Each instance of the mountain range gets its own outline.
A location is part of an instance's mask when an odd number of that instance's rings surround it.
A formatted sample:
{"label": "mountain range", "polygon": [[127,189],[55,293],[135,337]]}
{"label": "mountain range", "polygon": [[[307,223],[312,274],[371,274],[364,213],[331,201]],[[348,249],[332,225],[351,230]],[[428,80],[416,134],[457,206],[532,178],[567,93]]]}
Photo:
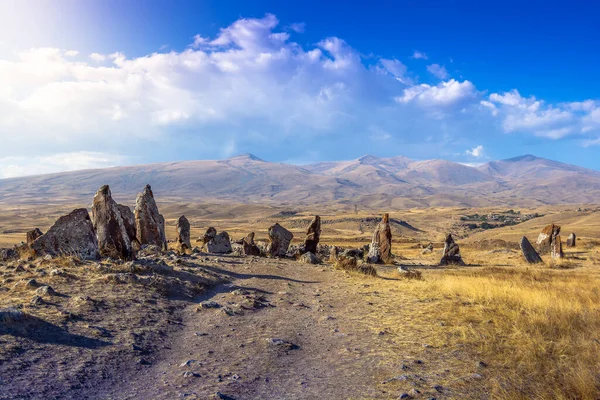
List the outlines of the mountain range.
{"label": "mountain range", "polygon": [[246,154],[223,160],[204,160],[163,163],[84,170],[0,180],[0,204],[70,203],[89,204],[95,192],[102,184],[109,184],[115,197],[131,200],[147,183],[151,184],[156,197],[163,202],[185,202],[227,201],[245,203],[292,204],[300,205],[327,204],[354,204],[375,208],[450,206],[535,206],[551,204],[574,204],[597,203],[600,198],[600,172],[529,155],[498,161],[489,162],[479,166],[470,166],[439,159],[419,161],[400,156],[384,158],[367,155],[352,161],[322,162],[302,166],[268,162],[250,154]]}

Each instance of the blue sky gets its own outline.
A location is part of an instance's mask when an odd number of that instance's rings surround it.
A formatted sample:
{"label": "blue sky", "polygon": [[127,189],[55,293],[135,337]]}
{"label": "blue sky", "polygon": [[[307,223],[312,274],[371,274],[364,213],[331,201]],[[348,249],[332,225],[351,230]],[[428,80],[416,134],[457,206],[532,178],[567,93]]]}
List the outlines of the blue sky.
{"label": "blue sky", "polygon": [[528,153],[600,170],[600,80],[596,79],[600,57],[599,6],[589,1],[554,2],[408,1],[374,1],[350,6],[349,2],[215,1],[93,1],[5,1],[0,5],[0,142],[0,178],[69,169],[189,159],[214,159],[249,152],[271,161],[306,162],[356,158],[367,153],[379,156],[403,155],[417,159],[442,158],[465,163],[479,163]]}

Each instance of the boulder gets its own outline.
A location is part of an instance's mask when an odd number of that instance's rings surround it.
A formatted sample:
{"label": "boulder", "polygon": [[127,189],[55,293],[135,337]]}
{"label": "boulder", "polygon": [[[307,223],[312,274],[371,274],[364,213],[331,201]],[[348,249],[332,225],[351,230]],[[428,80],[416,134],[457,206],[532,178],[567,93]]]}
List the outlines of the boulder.
{"label": "boulder", "polygon": [[360,248],[358,249],[346,249],[342,251],[339,255],[343,257],[350,257],[363,260],[364,256],[365,250]]}
{"label": "boulder", "polygon": [[277,223],[269,228],[268,233],[270,241],[267,250],[268,254],[273,257],[284,257],[288,250],[290,244],[293,238],[293,234],[289,231]]}
{"label": "boulder", "polygon": [[196,242],[200,242],[204,245],[210,241],[214,239],[217,234],[217,230],[213,227],[209,227],[204,235],[200,238],[196,240]]}
{"label": "boulder", "polygon": [[389,221],[389,213],[383,214],[381,222],[377,226],[373,235],[369,250],[367,257],[367,262],[372,263],[391,263],[393,260],[391,251],[392,237]]}
{"label": "boulder", "polygon": [[167,244],[165,233],[165,224],[164,217],[159,212],[150,185],[146,185],[143,191],[137,195],[136,204],[134,213],[136,226],[136,235],[140,245],[151,244],[159,246],[162,250],[166,250]]}
{"label": "boulder", "polygon": [[422,248],[421,254],[425,254],[432,253],[434,248],[433,243],[430,242],[430,243]]}
{"label": "boulder", "polygon": [[554,260],[560,259],[564,257],[564,255],[562,247],[561,236],[558,234],[552,238],[551,247],[550,251],[551,257]]}
{"label": "boulder", "polygon": [[178,220],[176,226],[177,235],[176,240],[181,250],[191,249],[190,230],[190,224],[187,218],[183,214]]}
{"label": "boulder", "polygon": [[540,256],[525,236],[523,236],[520,242],[520,246],[523,256],[527,263],[533,264],[538,263],[544,262],[543,261]]}
{"label": "boulder", "polygon": [[337,261],[340,253],[340,248],[336,246],[331,246],[330,249],[329,256],[329,260],[330,262],[334,262]]}
{"label": "boulder", "polygon": [[43,235],[43,234],[39,228],[35,228],[35,229],[28,231],[26,235],[26,240],[27,244],[31,246],[35,240],[39,237]]}
{"label": "boulder", "polygon": [[321,221],[320,216],[316,215],[308,227],[306,237],[304,243],[304,251],[309,252],[315,254],[317,253],[317,247],[320,239],[321,227]]}
{"label": "boulder", "polygon": [[553,224],[550,224],[545,227],[541,231],[536,242],[538,248],[538,252],[542,254],[546,254],[551,251],[552,243],[552,239],[560,234],[561,227]]}
{"label": "boulder", "polygon": [[52,255],[50,256],[75,255],[83,259],[98,259],[100,255],[96,235],[88,212],[84,207],[73,211],[68,215],[60,217],[48,231],[37,239],[31,246],[37,256]]}
{"label": "boulder", "polygon": [[460,250],[458,245],[453,239],[451,233],[446,236],[443,254],[443,256],[440,261],[440,265],[447,265],[451,264],[460,265],[465,265],[460,254]]}
{"label": "boulder", "polygon": [[111,192],[108,185],[104,185],[99,189],[94,197],[92,207],[92,223],[96,233],[99,249],[101,256],[106,257],[129,260],[133,258],[134,254],[129,236],[117,204],[112,198]]}
{"label": "boulder", "polygon": [[299,259],[301,262],[309,264],[320,264],[320,260],[314,253],[310,252],[305,252]]}
{"label": "boulder", "polygon": [[230,238],[227,232],[224,231],[216,235],[216,229],[211,227],[204,236],[205,241],[204,245],[208,253],[224,254],[232,252],[232,248]]}
{"label": "boulder", "polygon": [[254,239],[255,234],[254,232],[250,232],[242,241],[243,250],[243,254],[247,255],[256,256],[260,256],[261,252],[259,247],[255,244]]}
{"label": "boulder", "polygon": [[568,236],[566,244],[567,246],[568,247],[576,247],[576,234],[574,233],[572,233]]}

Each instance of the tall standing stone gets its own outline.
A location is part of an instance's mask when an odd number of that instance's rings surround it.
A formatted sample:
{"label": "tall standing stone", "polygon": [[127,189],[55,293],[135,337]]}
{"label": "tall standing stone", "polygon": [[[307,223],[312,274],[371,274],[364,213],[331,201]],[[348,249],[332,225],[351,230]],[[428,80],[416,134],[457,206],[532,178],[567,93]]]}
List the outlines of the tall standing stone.
{"label": "tall standing stone", "polygon": [[26,235],[26,243],[31,246],[36,239],[43,235],[43,234],[39,228],[35,228],[35,229],[28,231]]}
{"label": "tall standing stone", "polygon": [[110,189],[108,185],[104,185],[99,189],[94,197],[92,207],[92,223],[96,232],[100,254],[104,257],[118,258],[128,260],[133,258],[134,253],[132,248],[130,239],[117,204],[112,197]]}
{"label": "tall standing stone", "polygon": [[566,245],[567,243],[567,247],[576,247],[576,235],[575,233],[571,233],[568,237],[567,240]]}
{"label": "tall standing stone", "polygon": [[562,247],[561,236],[558,234],[552,238],[550,253],[553,260],[557,260],[563,258],[564,256],[563,250]]}
{"label": "tall standing stone", "polygon": [[84,207],[73,211],[68,215],[60,217],[46,233],[35,240],[31,247],[37,256],[49,255],[54,256],[72,255],[81,257],[83,259],[99,259],[99,250],[96,235],[88,212]]}
{"label": "tall standing stone", "polygon": [[321,227],[321,221],[320,216],[316,215],[308,227],[306,236],[304,244],[304,251],[309,252],[315,254],[317,253],[317,247],[320,239]]}
{"label": "tall standing stone", "polygon": [[560,233],[561,227],[553,224],[550,224],[543,228],[539,235],[537,240],[538,250],[541,254],[548,254],[551,250],[552,244],[552,240]]}
{"label": "tall standing stone", "polygon": [[176,225],[177,237],[177,242],[181,250],[191,249],[190,232],[190,224],[187,218],[183,214],[178,220]]}
{"label": "tall standing stone", "polygon": [[150,185],[146,185],[143,191],[137,195],[135,211],[136,233],[138,241],[140,245],[151,244],[156,245],[166,251],[167,245],[165,231],[165,222],[164,218],[159,212]]}
{"label": "tall standing stone", "polygon": [[440,265],[447,265],[452,264],[461,265],[465,265],[460,254],[460,250],[458,245],[453,239],[451,234],[447,234],[444,247],[443,256],[440,261]]}
{"label": "tall standing stone", "polygon": [[128,236],[134,248],[136,244],[139,246],[136,233],[136,226],[135,217],[133,211],[128,206],[117,204],[117,207],[119,211],[121,218],[123,221]]}
{"label": "tall standing stone", "polygon": [[383,214],[381,222],[377,226],[374,232],[367,257],[367,262],[372,263],[391,263],[393,260],[391,251],[392,239],[391,229],[389,223],[389,213]]}
{"label": "tall standing stone", "polygon": [[290,244],[294,236],[292,233],[277,223],[269,227],[268,234],[270,242],[267,249],[268,254],[273,257],[284,257],[288,250]]}
{"label": "tall standing stone", "polygon": [[540,256],[536,251],[527,238],[523,236],[520,242],[520,246],[523,256],[527,263],[533,264],[535,263],[539,263],[543,262]]}

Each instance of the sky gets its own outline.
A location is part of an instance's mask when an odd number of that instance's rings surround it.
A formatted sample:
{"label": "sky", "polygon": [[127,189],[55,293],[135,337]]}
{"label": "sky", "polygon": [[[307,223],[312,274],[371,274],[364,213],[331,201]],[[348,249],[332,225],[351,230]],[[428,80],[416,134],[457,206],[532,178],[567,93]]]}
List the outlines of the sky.
{"label": "sky", "polygon": [[87,168],[200,159],[221,159],[248,152],[268,161],[296,163],[354,159],[366,154],[384,157],[401,155],[416,159],[439,158],[469,164],[530,154],[600,170],[600,23],[600,4],[588,1],[408,1],[332,2],[136,0],[0,0],[0,178]]}

